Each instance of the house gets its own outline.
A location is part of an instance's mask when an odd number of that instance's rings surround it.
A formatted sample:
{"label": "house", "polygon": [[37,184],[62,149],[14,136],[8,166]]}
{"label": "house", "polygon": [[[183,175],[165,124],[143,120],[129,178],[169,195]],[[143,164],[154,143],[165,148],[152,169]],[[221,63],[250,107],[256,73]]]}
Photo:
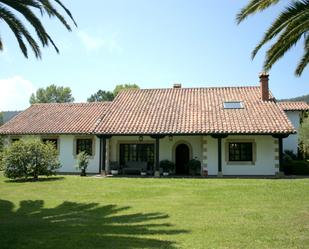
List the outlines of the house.
{"label": "house", "polygon": [[[279,107],[284,110],[290,121],[297,131],[300,127],[301,119],[303,118],[304,114],[305,111],[308,110],[308,104],[305,102],[298,101],[294,102],[278,102]],[[298,142],[299,144],[298,138],[298,134],[296,133],[297,134],[292,134],[287,137],[283,142],[283,147],[284,151],[287,150],[291,151],[295,154],[298,154]]]}
{"label": "house", "polygon": [[[148,173],[160,175],[159,161],[167,159],[176,163],[176,174],[188,174],[186,163],[192,158],[200,160],[203,168],[208,170],[209,175],[273,175],[281,171],[283,146],[293,146],[284,142],[289,136],[296,134],[295,124],[290,120],[289,111],[284,103],[278,104],[268,89],[268,74],[262,73],[260,77],[260,85],[244,87],[182,88],[180,84],[175,84],[173,88],[165,89],[134,89],[121,92],[112,102],[94,103],[35,104],[20,114],[0,128],[0,134],[6,135],[6,144],[26,136],[38,136],[44,141],[53,141],[58,149],[63,172],[75,172],[76,156],[80,151],[86,151],[91,157],[88,171],[94,173],[109,173],[111,162],[118,162],[122,167],[131,162],[146,162]],[[304,103],[295,103],[294,113],[309,110],[309,106]]]}

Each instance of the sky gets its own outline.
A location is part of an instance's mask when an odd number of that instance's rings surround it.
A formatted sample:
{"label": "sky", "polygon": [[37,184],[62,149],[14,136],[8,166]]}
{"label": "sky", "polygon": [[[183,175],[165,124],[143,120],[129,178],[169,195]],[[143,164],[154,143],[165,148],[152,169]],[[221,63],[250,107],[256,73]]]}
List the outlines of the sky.
{"label": "sky", "polygon": [[[251,60],[251,52],[275,17],[282,11],[282,6],[277,6],[249,18],[238,26],[235,21],[236,14],[248,2],[244,0],[233,1],[229,0],[214,1],[210,0],[95,0],[90,1],[74,0],[61,0],[71,11],[79,27],[72,26],[72,32],[68,32],[56,19],[43,18],[43,23],[60,50],[58,55],[52,47],[42,48],[42,59],[38,61],[32,53],[28,59],[24,58],[12,33],[4,23],[0,22],[0,34],[4,44],[4,51],[0,52],[0,111],[15,110],[22,110],[29,107],[29,96],[39,88],[53,84],[70,87],[76,102],[85,102],[89,96],[99,90],[113,90],[117,84],[135,83],[142,88],[170,88],[175,83],[181,83],[183,87],[251,86],[259,84],[258,75],[262,70],[265,53],[270,44],[260,51],[255,59]],[[277,99],[309,94],[309,66],[300,78],[294,76],[294,71],[303,52],[302,44],[297,44],[270,70],[270,89]]]}

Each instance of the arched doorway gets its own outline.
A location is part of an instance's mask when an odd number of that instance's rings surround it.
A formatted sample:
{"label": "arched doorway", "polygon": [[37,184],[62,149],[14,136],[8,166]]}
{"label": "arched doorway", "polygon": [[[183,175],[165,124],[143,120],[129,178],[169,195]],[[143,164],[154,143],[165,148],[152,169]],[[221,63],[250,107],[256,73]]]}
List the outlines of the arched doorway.
{"label": "arched doorway", "polygon": [[175,158],[176,170],[176,174],[183,175],[188,174],[189,172],[189,170],[186,165],[188,162],[190,158],[190,150],[188,146],[189,145],[183,144],[178,144],[175,151]]}

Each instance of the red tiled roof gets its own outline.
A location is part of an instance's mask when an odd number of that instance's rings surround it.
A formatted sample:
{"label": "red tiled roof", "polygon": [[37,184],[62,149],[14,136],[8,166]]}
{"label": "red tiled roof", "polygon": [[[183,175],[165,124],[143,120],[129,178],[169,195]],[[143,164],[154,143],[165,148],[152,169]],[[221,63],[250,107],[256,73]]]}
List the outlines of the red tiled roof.
{"label": "red tiled roof", "polygon": [[[109,134],[213,134],[220,133],[253,134],[294,133],[295,130],[282,109],[273,101],[262,101],[260,96],[261,92],[260,87],[226,87],[224,88],[193,88],[129,90],[121,92],[117,97],[110,105],[108,112],[97,127],[94,133]],[[226,101],[242,101],[244,105],[244,109],[224,109],[222,103]]]}
{"label": "red tiled roof", "polygon": [[11,120],[0,127],[0,133],[3,134],[78,134],[91,133],[105,113],[111,102],[95,102],[93,103],[72,103],[34,104],[23,112],[16,116]]}
{"label": "red tiled roof", "polygon": [[309,106],[306,102],[302,101],[292,102],[284,101],[286,102],[279,102],[277,103],[280,107],[281,108],[285,111],[302,111],[309,110]]}

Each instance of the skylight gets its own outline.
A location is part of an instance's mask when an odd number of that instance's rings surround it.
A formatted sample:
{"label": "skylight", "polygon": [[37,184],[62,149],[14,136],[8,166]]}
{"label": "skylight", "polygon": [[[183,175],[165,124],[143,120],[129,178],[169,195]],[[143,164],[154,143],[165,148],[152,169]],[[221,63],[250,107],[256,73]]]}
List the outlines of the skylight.
{"label": "skylight", "polygon": [[243,102],[237,101],[226,101],[228,102],[224,102],[224,109],[241,109],[245,108],[243,106]]}

